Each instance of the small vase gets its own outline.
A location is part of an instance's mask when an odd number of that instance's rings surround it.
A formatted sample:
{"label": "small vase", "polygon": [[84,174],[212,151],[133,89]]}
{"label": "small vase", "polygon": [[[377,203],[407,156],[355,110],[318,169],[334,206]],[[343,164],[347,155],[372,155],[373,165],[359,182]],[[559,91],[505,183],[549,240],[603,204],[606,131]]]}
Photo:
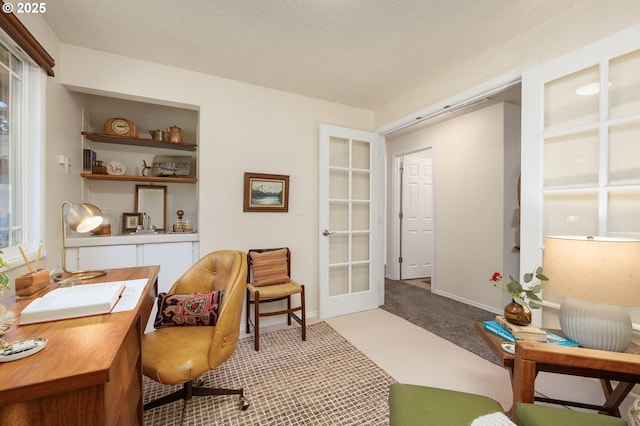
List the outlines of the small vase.
{"label": "small vase", "polygon": [[531,322],[531,310],[527,307],[519,304],[512,300],[512,302],[506,305],[504,309],[504,316],[507,321],[513,324],[520,325],[529,325]]}

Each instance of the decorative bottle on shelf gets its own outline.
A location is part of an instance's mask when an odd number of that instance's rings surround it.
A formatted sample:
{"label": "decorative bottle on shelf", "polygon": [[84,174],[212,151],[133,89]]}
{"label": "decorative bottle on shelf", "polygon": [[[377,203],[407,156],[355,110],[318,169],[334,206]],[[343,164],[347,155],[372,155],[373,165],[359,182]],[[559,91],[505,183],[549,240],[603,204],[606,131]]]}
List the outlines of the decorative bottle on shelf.
{"label": "decorative bottle on shelf", "polygon": [[185,230],[185,223],[183,219],[184,212],[183,210],[179,210],[176,212],[178,217],[175,222],[173,226],[173,232],[184,232]]}

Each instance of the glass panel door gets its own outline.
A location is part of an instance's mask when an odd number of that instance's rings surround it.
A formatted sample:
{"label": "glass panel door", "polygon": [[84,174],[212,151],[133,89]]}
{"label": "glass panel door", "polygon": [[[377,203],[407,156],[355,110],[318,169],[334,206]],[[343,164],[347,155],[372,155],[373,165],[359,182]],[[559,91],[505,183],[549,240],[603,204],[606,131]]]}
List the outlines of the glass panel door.
{"label": "glass panel door", "polygon": [[383,287],[384,273],[383,265],[384,249],[382,242],[382,218],[384,214],[383,156],[380,151],[382,138],[374,133],[325,125],[320,125],[320,194],[319,207],[320,213],[319,282],[320,294],[320,317],[324,318],[376,308],[379,304]]}
{"label": "glass panel door", "polygon": [[[523,72],[522,85],[521,244],[520,271],[532,270],[541,264],[545,235],[565,235],[640,238],[640,94],[640,25],[636,25],[561,57]],[[539,322],[541,313],[534,311],[534,321]]]}
{"label": "glass panel door", "polygon": [[639,237],[640,231],[637,218],[640,214],[640,49],[623,55],[604,60],[594,65],[544,83],[543,180],[543,237],[550,234],[616,236]]}
{"label": "glass panel door", "polygon": [[335,137],[330,137],[329,150],[329,228],[332,232],[329,243],[329,296],[345,295],[370,290],[370,264],[371,260],[369,238],[370,230],[371,201],[370,168],[371,160],[369,142]]}

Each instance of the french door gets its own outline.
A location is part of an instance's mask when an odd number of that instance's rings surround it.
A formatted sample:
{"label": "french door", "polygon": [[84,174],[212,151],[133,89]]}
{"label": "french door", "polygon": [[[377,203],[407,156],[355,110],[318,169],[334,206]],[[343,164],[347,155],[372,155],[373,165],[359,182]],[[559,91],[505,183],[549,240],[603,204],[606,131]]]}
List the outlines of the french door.
{"label": "french door", "polygon": [[384,138],[375,133],[329,125],[319,125],[319,169],[320,173],[319,204],[319,317],[326,318],[375,308],[383,303],[384,257],[384,241],[383,237],[384,221],[384,179],[383,172],[384,150]]}
{"label": "french door", "polygon": [[639,238],[640,234],[640,113],[640,25],[637,25],[523,74],[522,147],[522,249],[521,270],[530,270],[540,264],[543,240],[546,235],[591,235]]}

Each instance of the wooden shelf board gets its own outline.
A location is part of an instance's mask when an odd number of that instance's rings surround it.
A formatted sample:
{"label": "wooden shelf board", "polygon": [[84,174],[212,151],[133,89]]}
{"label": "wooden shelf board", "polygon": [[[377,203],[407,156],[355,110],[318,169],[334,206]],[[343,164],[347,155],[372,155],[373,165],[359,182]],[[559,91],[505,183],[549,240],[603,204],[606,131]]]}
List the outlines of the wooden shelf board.
{"label": "wooden shelf board", "polygon": [[142,138],[134,138],[110,135],[88,132],[80,132],[85,136],[92,141],[117,144],[139,146],[146,147],[167,149],[189,151],[195,151],[198,145],[185,143],[175,143]]}
{"label": "wooden shelf board", "polygon": [[84,173],[83,173],[82,172],[81,177],[92,180],[126,181],[147,182],[161,182],[184,183],[196,183],[198,179],[194,178],[172,177],[164,177],[142,176],[120,175],[121,176],[113,175]]}

